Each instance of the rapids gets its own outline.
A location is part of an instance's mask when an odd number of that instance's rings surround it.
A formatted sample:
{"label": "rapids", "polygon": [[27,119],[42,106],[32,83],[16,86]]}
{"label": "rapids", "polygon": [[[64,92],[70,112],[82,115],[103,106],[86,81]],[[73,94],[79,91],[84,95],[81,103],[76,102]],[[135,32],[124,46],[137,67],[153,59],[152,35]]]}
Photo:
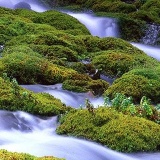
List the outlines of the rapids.
{"label": "rapids", "polygon": [[[120,153],[114,151],[93,142],[88,141],[81,139],[70,137],[64,136],[60,136],[55,133],[55,130],[58,124],[57,121],[57,117],[43,118],[37,117],[24,112],[19,111],[15,112],[4,111],[0,111],[1,122],[0,125],[0,149],[5,149],[9,151],[16,152],[22,152],[29,153],[36,156],[54,156],[67,159],[65,160],[159,160],[155,158],[160,156],[160,154],[148,154],[132,155],[127,155]],[[135,158],[139,156],[141,158]]]}
{"label": "rapids", "polygon": [[[160,160],[160,153],[145,153],[125,154],[116,152],[98,144],[93,142],[76,138],[57,135],[55,131],[58,124],[57,121],[57,117],[48,117],[43,118],[34,116],[27,113],[18,111],[16,112],[0,111],[0,149],[6,149],[9,151],[23,152],[32,154],[36,156],[51,156],[51,155],[59,157],[66,158],[66,160]],[[92,14],[79,13],[77,14],[68,12],[68,14],[78,19],[81,23],[85,24],[90,31],[92,35],[102,37],[111,36],[115,37],[119,37],[118,26],[115,19],[101,17],[97,17]],[[92,99],[90,95],[86,95],[76,94],[72,92],[62,91],[61,86],[50,86],[36,85],[34,86],[22,86],[28,89],[32,90],[35,92],[46,92],[56,97],[61,99],[61,101],[65,103],[70,102],[66,105],[76,106],[78,105],[76,101],[80,97],[79,101],[82,102],[86,96]],[[47,10],[45,6],[41,5],[38,0],[28,0],[27,2],[31,7],[31,9],[40,12]],[[25,0],[0,0],[0,6],[10,8],[14,8],[15,5],[20,2],[25,2]],[[148,51],[150,47],[139,44],[133,44],[142,49]],[[154,47],[151,51],[152,55],[160,53],[160,49],[158,47],[156,53]],[[97,106],[98,104],[103,102],[98,100]]]}

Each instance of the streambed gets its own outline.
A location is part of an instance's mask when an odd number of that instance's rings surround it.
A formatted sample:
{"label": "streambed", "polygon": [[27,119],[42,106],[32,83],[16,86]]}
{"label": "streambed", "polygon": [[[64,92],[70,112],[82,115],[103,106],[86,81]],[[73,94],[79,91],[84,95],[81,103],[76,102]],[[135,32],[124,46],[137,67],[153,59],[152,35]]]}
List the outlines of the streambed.
{"label": "streambed", "polygon": [[[118,153],[116,152],[92,142],[75,138],[56,135],[55,130],[57,126],[57,121],[56,117],[51,117],[46,119],[42,119],[24,112],[13,112],[1,111],[0,114],[3,120],[0,126],[0,149],[6,149],[10,151],[24,152],[39,156],[52,155],[65,158],[68,160],[121,160],[159,160],[160,153],[147,153],[127,154],[129,155]],[[104,23],[107,23],[107,19],[101,18],[93,17],[90,15],[78,14],[81,19],[83,16],[83,23],[87,21],[93,30],[92,35],[103,37],[108,36],[113,36],[117,37],[119,33],[115,33],[119,30],[118,29],[114,21],[108,19],[110,21],[109,25],[104,25]],[[35,86],[22,86],[36,92],[46,92],[54,96],[58,95],[64,95],[61,97],[66,97],[66,101],[72,103],[66,105],[77,106],[75,99],[77,100],[77,96],[80,97],[80,101],[83,101],[86,96],[91,96],[87,95],[76,94],[66,91],[62,91],[61,88],[50,86],[43,86],[39,85]],[[8,7],[13,8],[12,4],[20,2],[16,0],[11,0],[11,3],[6,3],[9,1],[0,0],[0,4],[4,4]],[[46,10],[41,10],[38,3],[34,4],[32,0],[29,3],[33,10],[40,11]],[[97,28],[92,24],[98,24]],[[160,53],[158,48],[157,54]],[[155,53],[154,50],[150,52]],[[71,12],[70,15],[74,15]],[[145,48],[149,48],[146,45]],[[57,94],[53,94],[54,91]],[[90,21],[91,17],[93,19]],[[94,34],[95,30],[97,32]],[[93,22],[96,20],[96,23]],[[36,8],[33,7],[36,6]]]}

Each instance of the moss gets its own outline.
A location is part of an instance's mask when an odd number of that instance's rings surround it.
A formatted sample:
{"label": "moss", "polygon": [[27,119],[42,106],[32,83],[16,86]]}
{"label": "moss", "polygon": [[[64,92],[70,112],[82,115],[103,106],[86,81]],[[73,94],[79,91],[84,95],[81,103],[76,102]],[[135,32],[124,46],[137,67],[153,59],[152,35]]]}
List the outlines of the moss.
{"label": "moss", "polygon": [[92,7],[94,11],[100,11],[104,12],[102,11],[109,12],[117,12],[124,13],[128,13],[136,11],[136,8],[134,4],[130,4],[124,3],[120,1],[116,1],[116,0],[114,1],[104,1],[96,4]]}
{"label": "moss", "polygon": [[135,53],[139,54],[143,54],[143,52],[132,45],[128,42],[120,38],[109,37],[101,38],[90,36],[80,36],[80,37],[84,44],[87,51],[87,52],[91,52],[91,53],[103,51],[110,50],[123,50],[129,54],[135,54]]}
{"label": "moss", "polygon": [[31,55],[23,53],[18,52],[20,53],[13,52],[12,54],[9,54],[3,57],[1,60],[4,67],[4,70],[1,70],[1,75],[4,71],[5,72],[10,76],[16,78],[19,83],[22,84],[32,84],[36,83],[47,84],[51,84],[60,83],[62,82],[76,72],[73,70],[62,67],[56,65],[51,63],[47,60],[46,59],[36,55]]}
{"label": "moss", "polygon": [[11,83],[9,79],[10,78],[4,79],[0,78],[0,98],[1,96],[0,103],[0,109],[8,110],[10,111],[14,111],[19,110],[27,112],[34,114],[41,115],[50,116],[57,115],[64,112],[69,109],[67,109],[64,104],[61,103],[61,101],[56,99],[50,95],[46,93],[37,93],[37,94],[22,88],[17,84],[11,80]]}
{"label": "moss", "polygon": [[142,118],[130,116],[128,115],[124,115],[113,110],[109,108],[99,107],[101,108],[94,109],[94,114],[92,114],[86,110],[78,110],[70,112],[62,118],[61,124],[57,129],[57,134],[65,134],[80,137],[86,138],[100,143],[112,149],[119,151],[126,152],[149,151],[155,151],[158,147],[160,143],[160,126],[153,122],[146,120]]}
{"label": "moss", "polygon": [[67,67],[71,68],[75,70],[79,73],[82,73],[83,74],[88,72],[88,68],[87,65],[81,62],[71,62],[73,63],[69,63],[68,62]]}
{"label": "moss", "polygon": [[9,41],[6,44],[6,46],[20,45],[24,44],[35,45],[46,45],[50,46],[55,45],[59,45],[70,48],[72,50],[78,53],[78,54],[82,54],[82,53],[86,52],[85,45],[84,47],[84,42],[78,37],[73,36],[62,32],[58,32],[56,30],[53,34],[53,32],[45,32],[40,34],[36,34],[26,35],[17,36],[13,38]]}
{"label": "moss", "polygon": [[95,95],[102,95],[104,92],[109,86],[110,85],[106,82],[102,80],[90,80],[92,79],[86,80],[79,78],[80,79],[72,80],[72,79],[64,81],[62,86],[63,88],[64,89],[65,89],[76,92],[85,92],[90,91]]}
{"label": "moss", "polygon": [[16,13],[17,15],[31,19],[34,23],[47,24],[54,27],[59,30],[68,30],[73,29],[71,30],[77,29],[81,30],[83,34],[89,34],[89,32],[83,24],[82,24],[76,19],[66,14],[53,10],[47,11],[42,13],[38,13],[27,11],[20,9],[21,10],[17,10]]}
{"label": "moss", "polygon": [[93,54],[92,62],[95,66],[97,68],[104,74],[106,75],[110,75],[112,77],[119,77],[123,75],[125,73],[133,69],[134,68],[152,68],[159,65],[159,62],[148,56],[142,52],[137,50],[137,52],[136,53],[136,49],[134,53],[134,49],[132,46],[133,49],[130,49],[126,47],[126,49],[122,50],[116,50],[116,49],[99,52]]}
{"label": "moss", "polygon": [[62,60],[65,59],[66,61],[73,62],[77,62],[78,60],[78,54],[74,51],[67,47],[65,47],[62,45],[54,45],[50,46],[46,45],[33,45],[31,44],[30,46],[34,51],[39,53],[46,57],[46,58],[50,60],[54,60],[55,58],[62,59]]}
{"label": "moss", "polygon": [[[145,24],[144,20],[146,19],[142,19],[136,20],[139,18],[136,18],[132,13],[133,19],[131,16],[131,18],[124,16],[123,17],[119,17],[119,21],[118,23],[119,25],[120,35],[122,39],[129,41],[139,42],[144,35],[145,33],[146,22]],[[137,14],[137,12],[134,13]]]}
{"label": "moss", "polygon": [[32,160],[65,160],[63,159],[56,158],[52,156],[38,157],[33,156],[25,153],[21,153],[11,152],[4,150],[0,150],[0,156],[1,160],[14,160],[12,159],[17,160],[27,160],[25,159]]}
{"label": "moss", "polygon": [[[131,96],[135,102],[139,102],[141,97],[144,96],[148,97],[154,103],[159,103],[160,101],[159,96],[160,98],[160,91],[159,93],[160,87],[159,80],[155,80],[157,79],[146,78],[154,75],[149,74],[146,72],[146,76],[145,75],[144,77],[145,73],[143,75],[142,72],[130,71],[132,72],[124,75],[120,78],[115,81],[114,82],[106,91],[105,94],[112,98],[114,97],[116,93],[121,93],[126,95],[127,96]],[[145,69],[144,70],[145,72]]]}
{"label": "moss", "polygon": [[98,55],[93,58],[92,62],[96,67],[97,68],[102,72],[107,75],[109,75],[113,77],[117,76],[121,76],[123,74],[127,72],[132,68],[133,68],[134,64],[135,64],[134,57],[131,55],[124,54],[123,51],[106,51],[106,52],[100,55]]}

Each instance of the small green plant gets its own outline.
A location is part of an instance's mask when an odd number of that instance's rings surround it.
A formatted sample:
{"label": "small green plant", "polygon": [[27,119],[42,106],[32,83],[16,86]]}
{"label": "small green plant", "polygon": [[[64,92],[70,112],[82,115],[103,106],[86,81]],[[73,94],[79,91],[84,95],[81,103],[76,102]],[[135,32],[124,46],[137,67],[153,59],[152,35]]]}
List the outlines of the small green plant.
{"label": "small green plant", "polygon": [[20,97],[20,88],[16,79],[14,77],[11,81],[12,87],[13,91],[12,89],[14,95],[17,97]]}
{"label": "small green plant", "polygon": [[93,114],[94,112],[94,107],[91,103],[88,98],[86,98],[85,103],[85,105],[89,112]]}
{"label": "small green plant", "polygon": [[143,96],[141,99],[140,104],[140,108],[143,109],[141,110],[145,112],[147,116],[152,116],[153,114],[153,113],[150,103],[149,98],[148,100],[146,96]]}
{"label": "small green plant", "polygon": [[105,97],[104,98],[104,106],[109,107],[110,105],[110,100],[108,96],[107,96]]}
{"label": "small green plant", "polygon": [[[150,100],[145,96],[142,97],[139,105],[135,105],[132,101],[132,99],[131,97],[127,97],[124,95],[120,93],[116,93],[115,97],[111,100],[111,104],[110,107],[113,108],[116,110],[125,114],[129,114],[133,116],[136,116],[145,118],[153,121],[157,123],[160,123],[160,115],[159,108],[160,110],[160,105],[155,106],[155,107],[150,104]],[[104,106],[105,106],[109,107],[109,105],[110,101],[108,97],[105,97],[104,100]]]}

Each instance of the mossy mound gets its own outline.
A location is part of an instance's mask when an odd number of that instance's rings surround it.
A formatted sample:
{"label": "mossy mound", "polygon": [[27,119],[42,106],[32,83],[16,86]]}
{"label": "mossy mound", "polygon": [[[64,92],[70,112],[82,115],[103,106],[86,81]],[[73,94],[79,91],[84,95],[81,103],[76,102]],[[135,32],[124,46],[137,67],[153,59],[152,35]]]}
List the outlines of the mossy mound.
{"label": "mossy mound", "polygon": [[11,152],[4,150],[0,150],[0,159],[3,160],[14,160],[12,159],[17,160],[65,160],[63,159],[56,158],[52,156],[39,157],[39,158],[25,153],[21,153]]}
{"label": "mossy mound", "polygon": [[12,54],[9,54],[5,56],[1,59],[2,64],[1,67],[1,75],[4,71],[5,72],[9,75],[8,76],[16,78],[19,83],[22,84],[32,84],[36,83],[47,84],[51,84],[60,83],[62,82],[76,72],[76,71],[60,66],[50,63],[49,61],[42,57],[38,54],[34,55],[33,52],[27,54],[18,52],[20,53],[13,52]]}
{"label": "mossy mound", "polygon": [[74,51],[71,49],[62,45],[54,45],[50,46],[46,45],[30,45],[30,46],[33,50],[34,51],[39,53],[46,57],[46,58],[50,60],[54,60],[56,58],[70,62],[77,62],[78,60],[78,55],[76,51]]}
{"label": "mossy mound", "polygon": [[57,31],[53,32],[44,32],[36,34],[32,34],[22,35],[14,37],[9,41],[6,44],[6,46],[23,45],[46,45],[50,46],[55,45],[60,45],[64,47],[67,47],[72,50],[78,53],[79,54],[85,53],[86,51],[86,49],[83,41],[78,37],[72,35]]}
{"label": "mossy mound", "polygon": [[91,80],[93,79],[84,80],[80,78],[77,80],[72,80],[72,79],[64,81],[62,86],[63,88],[64,89],[65,89],[76,92],[86,92],[90,91],[95,95],[102,95],[104,92],[109,86],[110,85],[106,82],[102,80]]}
{"label": "mossy mound", "polygon": [[105,1],[98,2],[92,6],[92,7],[94,11],[98,11],[105,12],[103,11],[108,12],[113,12],[124,13],[128,13],[135,12],[136,10],[136,8],[134,4],[129,4],[119,1],[121,0],[117,1],[117,0],[112,1],[108,1],[104,0]]}
{"label": "mossy mound", "polygon": [[39,58],[41,55],[49,60],[53,60],[52,61],[56,59],[62,60],[70,62],[77,62],[78,60],[78,56],[77,52],[74,51],[67,47],[65,47],[61,45],[54,45],[50,46],[46,45],[35,45],[33,44],[29,45],[18,45],[10,46],[6,46],[3,51],[3,56],[7,55],[5,54],[10,54],[15,52],[20,53],[18,52],[27,54],[31,52],[32,52],[34,56],[34,52],[39,54]]}
{"label": "mossy mound", "polygon": [[143,54],[143,52],[132,45],[126,41],[122,39],[118,38],[110,37],[101,38],[90,36],[81,36],[81,38],[84,42],[86,48],[88,52],[96,52],[110,50],[124,50],[128,53],[131,54],[140,53],[138,54]]}
{"label": "mossy mound", "polygon": [[134,59],[134,56],[128,54],[128,55],[123,53],[123,51],[119,51],[121,50],[117,51],[107,51],[104,53],[94,57],[92,60],[92,62],[96,67],[97,68],[103,72],[104,74],[109,75],[113,77],[117,76],[121,76],[123,74],[127,72],[132,68],[133,68],[134,64],[136,63]]}
{"label": "mossy mound", "polygon": [[6,75],[4,79],[0,78],[0,98],[1,96],[0,103],[0,109],[2,109],[12,111],[20,110],[23,111],[38,115],[42,115],[49,116],[57,115],[63,113],[65,113],[66,110],[68,110],[62,102],[61,104],[61,101],[46,93],[38,93],[36,94],[21,87],[20,87],[14,79],[10,81],[10,80]]}
{"label": "mossy mound", "polygon": [[[14,10],[5,9],[0,7],[0,13],[2,13],[0,16],[0,33],[1,37],[0,42],[1,44],[5,44],[6,41],[11,39],[15,36],[22,35],[31,34],[35,34],[47,32],[52,32],[53,34],[58,33],[64,34],[65,32],[71,34],[75,35],[79,35],[90,34],[86,27],[77,20],[74,18],[66,14],[56,11],[48,11],[41,13],[39,13],[32,11],[22,9]],[[4,37],[7,40],[3,40]]]}
{"label": "mossy mound", "polygon": [[74,136],[84,138],[98,142],[112,149],[119,151],[126,152],[149,151],[153,151],[157,150],[160,143],[160,126],[155,123],[142,118],[125,115],[117,112],[109,108],[99,107],[101,108],[95,109],[93,113],[91,113],[87,110],[77,110],[70,112],[61,119],[61,125],[57,129],[57,134],[65,134]]}
{"label": "mossy mound", "polygon": [[92,58],[92,62],[95,66],[95,67],[99,69],[103,74],[108,75],[112,77],[119,77],[123,75],[125,73],[133,69],[134,68],[141,68],[148,67],[152,68],[159,65],[159,62],[156,60],[150,57],[149,57],[144,53],[139,51],[134,53],[133,51],[129,49],[123,50],[119,50],[113,49],[115,50],[110,50],[96,53],[94,57]]}
{"label": "mossy mound", "polygon": [[41,13],[31,12],[27,10],[17,9],[14,14],[19,16],[27,18],[31,20],[35,23],[43,24],[47,24],[54,27],[59,30],[74,30],[79,31],[79,34],[90,34],[89,32],[83,24],[82,24],[76,19],[64,13],[53,10],[51,10]]}
{"label": "mossy mound", "polygon": [[157,69],[153,68],[154,69],[141,69],[133,70],[125,74],[120,78],[114,81],[114,83],[106,90],[105,94],[112,98],[114,97],[116,93],[121,93],[126,95],[127,96],[132,96],[135,102],[139,102],[141,97],[144,96],[148,97],[154,103],[159,103],[160,101],[160,88],[159,79],[160,81],[159,74],[159,66]]}

